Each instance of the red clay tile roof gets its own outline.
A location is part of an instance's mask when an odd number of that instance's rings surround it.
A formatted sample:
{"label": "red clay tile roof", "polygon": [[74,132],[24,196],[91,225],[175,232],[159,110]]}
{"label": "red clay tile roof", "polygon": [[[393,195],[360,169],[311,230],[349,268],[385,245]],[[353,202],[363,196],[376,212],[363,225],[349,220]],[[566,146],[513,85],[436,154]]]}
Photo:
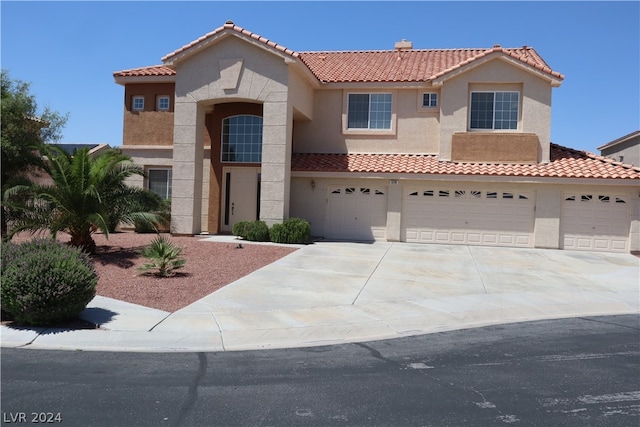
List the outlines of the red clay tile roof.
{"label": "red clay tile roof", "polygon": [[156,66],[151,66],[132,69],[120,71],[114,73],[114,77],[126,77],[149,76],[172,76],[176,74],[175,70],[172,69],[163,65],[154,65]]}
{"label": "red clay tile roof", "polygon": [[318,79],[323,82],[412,82],[433,80],[465,65],[494,53],[501,53],[521,61],[534,68],[559,79],[564,79],[563,75],[552,70],[537,53],[533,48],[528,47],[508,49],[497,46],[490,49],[448,49],[426,50],[406,50],[399,52],[394,50],[380,51],[324,52],[300,52],[299,57]]}
{"label": "red clay tile roof", "polygon": [[[551,69],[533,48],[525,46],[521,48],[503,48],[497,45],[492,48],[476,49],[460,49],[404,50],[334,52],[295,52],[266,38],[245,29],[228,20],[224,25],[163,57],[162,61],[167,63],[180,54],[228,30],[234,31],[280,51],[295,58],[299,58],[321,82],[413,82],[433,80],[472,62],[493,54],[504,54],[560,80],[564,79],[563,75]],[[161,66],[151,66],[113,73],[115,77],[120,77],[173,75],[171,68]]]}
{"label": "red clay tile roof", "polygon": [[422,174],[506,176],[519,177],[583,178],[640,180],[640,168],[626,165],[598,155],[551,144],[551,162],[543,164],[498,164],[442,162],[434,155],[406,154],[321,154],[315,153],[307,154],[299,153],[292,156],[292,171],[321,172],[393,173]]}

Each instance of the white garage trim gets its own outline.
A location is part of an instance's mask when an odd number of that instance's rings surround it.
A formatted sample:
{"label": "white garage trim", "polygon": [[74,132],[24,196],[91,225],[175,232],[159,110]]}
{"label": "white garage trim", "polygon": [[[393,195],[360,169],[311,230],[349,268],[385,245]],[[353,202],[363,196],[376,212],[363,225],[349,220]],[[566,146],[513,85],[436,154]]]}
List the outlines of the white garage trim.
{"label": "white garage trim", "polygon": [[458,188],[416,187],[405,188],[403,196],[403,213],[402,240],[408,242],[437,243],[521,247],[533,247],[534,215],[534,196],[533,192],[479,188]]}
{"label": "white garage trim", "polygon": [[629,221],[630,200],[628,196],[612,194],[591,192],[574,193],[565,193],[563,200],[561,223],[563,249],[578,250],[623,252],[628,252],[630,220]]}
{"label": "white garage trim", "polygon": [[364,184],[329,185],[327,192],[327,217],[325,229],[327,238],[345,240],[374,240],[386,238],[387,207],[387,187]]}

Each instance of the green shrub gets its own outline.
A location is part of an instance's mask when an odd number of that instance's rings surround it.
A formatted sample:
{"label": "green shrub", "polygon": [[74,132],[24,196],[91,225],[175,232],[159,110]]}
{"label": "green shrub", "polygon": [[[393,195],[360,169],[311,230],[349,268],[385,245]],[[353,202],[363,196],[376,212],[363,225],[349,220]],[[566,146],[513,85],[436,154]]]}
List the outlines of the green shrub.
{"label": "green shrub", "polygon": [[235,223],[232,228],[232,234],[239,237],[246,238],[245,237],[247,233],[247,229],[250,223],[249,221],[240,221],[236,223]]}
{"label": "green shrub", "polygon": [[270,236],[271,241],[275,243],[296,244],[305,244],[309,242],[311,238],[311,231],[309,222],[303,219],[297,218],[289,218],[281,224],[275,224],[271,227]]}
{"label": "green shrub", "polygon": [[18,245],[10,242],[2,245],[2,257],[0,295],[2,309],[12,315],[17,323],[28,325],[50,325],[77,317],[94,297],[98,277],[91,260],[87,254],[75,247],[64,244],[52,239],[35,239]]}
{"label": "green shrub", "polygon": [[245,239],[249,241],[253,241],[262,242],[269,241],[269,229],[264,221],[253,221],[255,222],[250,222],[247,228],[246,233]]}
{"label": "green shrub", "polygon": [[167,277],[173,275],[175,270],[181,268],[185,265],[186,260],[180,257],[183,249],[176,246],[163,235],[158,235],[150,244],[141,251],[141,255],[151,261],[142,265],[138,270],[145,272],[152,270],[157,270],[156,274],[163,277]]}
{"label": "green shrub", "polygon": [[232,233],[237,236],[249,241],[256,241],[260,242],[269,241],[269,229],[264,221],[242,221],[237,223],[233,225]]}

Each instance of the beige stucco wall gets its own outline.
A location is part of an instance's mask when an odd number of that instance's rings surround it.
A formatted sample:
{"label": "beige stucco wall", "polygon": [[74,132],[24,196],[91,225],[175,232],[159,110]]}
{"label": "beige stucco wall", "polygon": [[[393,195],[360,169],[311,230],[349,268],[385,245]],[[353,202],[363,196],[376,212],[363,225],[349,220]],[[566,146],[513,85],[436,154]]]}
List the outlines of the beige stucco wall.
{"label": "beige stucco wall", "polygon": [[520,109],[520,116],[517,132],[534,133],[538,136],[540,144],[539,153],[540,162],[548,162],[550,150],[551,102],[551,86],[549,82],[533,74],[504,61],[498,58],[484,63],[474,68],[444,81],[441,90],[441,94],[440,158],[444,160],[451,160],[451,139],[454,132],[468,131],[470,91],[475,90],[521,90]]}
{"label": "beige stucco wall", "polygon": [[[313,121],[296,121],[294,133],[294,151],[300,153],[314,152],[319,153],[343,153],[347,152],[360,153],[368,152],[379,153],[411,153],[436,154],[438,149],[439,125],[439,109],[424,109],[420,107],[418,101],[423,92],[432,90],[411,89],[391,90],[372,87],[353,89],[316,89],[313,100]],[[393,94],[393,108],[392,131],[346,130],[347,99],[348,93],[373,93],[386,92]]]}
{"label": "beige stucco wall", "polygon": [[311,232],[313,236],[323,236],[326,210],[326,200],[328,180],[315,178],[301,178],[291,178],[291,202],[290,211],[291,217],[296,217],[305,219],[310,222],[311,228]]}
{"label": "beige stucco wall", "polygon": [[280,222],[289,215],[289,184],[293,106],[291,101],[298,99],[299,110],[309,110],[298,98],[288,96],[289,58],[277,52],[265,50],[262,43],[247,42],[234,36],[228,36],[200,52],[177,63],[174,139],[174,193],[179,199],[172,206],[172,231],[179,234],[193,234],[201,232],[202,225],[192,214],[206,208],[199,204],[202,197],[202,172],[191,166],[202,161],[202,147],[205,111],[218,102],[257,101],[263,103],[263,152],[260,218],[268,223]]}
{"label": "beige stucco wall", "polygon": [[[169,147],[125,147],[121,147],[123,153],[131,157],[132,161],[139,165],[144,165],[146,172],[149,168],[160,167],[173,168],[173,150]],[[209,194],[210,168],[210,159],[211,151],[209,147],[205,147],[202,163],[202,175],[203,179],[201,221],[204,226],[202,232],[208,232],[207,228],[209,211],[208,212]],[[147,188],[147,183],[145,178],[138,176],[127,177],[126,184],[143,188]],[[175,188],[172,188],[172,206],[175,202]]]}

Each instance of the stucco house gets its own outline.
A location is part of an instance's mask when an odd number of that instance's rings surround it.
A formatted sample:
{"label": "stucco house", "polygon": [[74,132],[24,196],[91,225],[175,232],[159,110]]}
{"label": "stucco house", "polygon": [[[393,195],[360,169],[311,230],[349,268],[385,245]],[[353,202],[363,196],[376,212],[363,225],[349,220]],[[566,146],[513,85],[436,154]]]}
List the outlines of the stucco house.
{"label": "stucco house", "polygon": [[602,156],[606,156],[618,161],[637,166],[640,166],[640,130],[637,130],[600,146],[598,148]]}
{"label": "stucco house", "polygon": [[410,41],[399,41],[384,51],[297,52],[229,22],[162,58],[163,64],[114,72],[115,82],[124,86],[124,129],[122,151],[147,168],[149,178],[131,183],[146,186],[172,199],[172,232],[176,234],[229,233],[236,221],[261,219],[272,225],[289,217],[302,217],[311,223],[313,235],[328,239],[373,240],[630,252],[640,250],[640,169],[593,154],[557,145],[550,142],[552,90],[560,86],[565,76],[552,69],[532,47],[467,49],[414,49]]}

